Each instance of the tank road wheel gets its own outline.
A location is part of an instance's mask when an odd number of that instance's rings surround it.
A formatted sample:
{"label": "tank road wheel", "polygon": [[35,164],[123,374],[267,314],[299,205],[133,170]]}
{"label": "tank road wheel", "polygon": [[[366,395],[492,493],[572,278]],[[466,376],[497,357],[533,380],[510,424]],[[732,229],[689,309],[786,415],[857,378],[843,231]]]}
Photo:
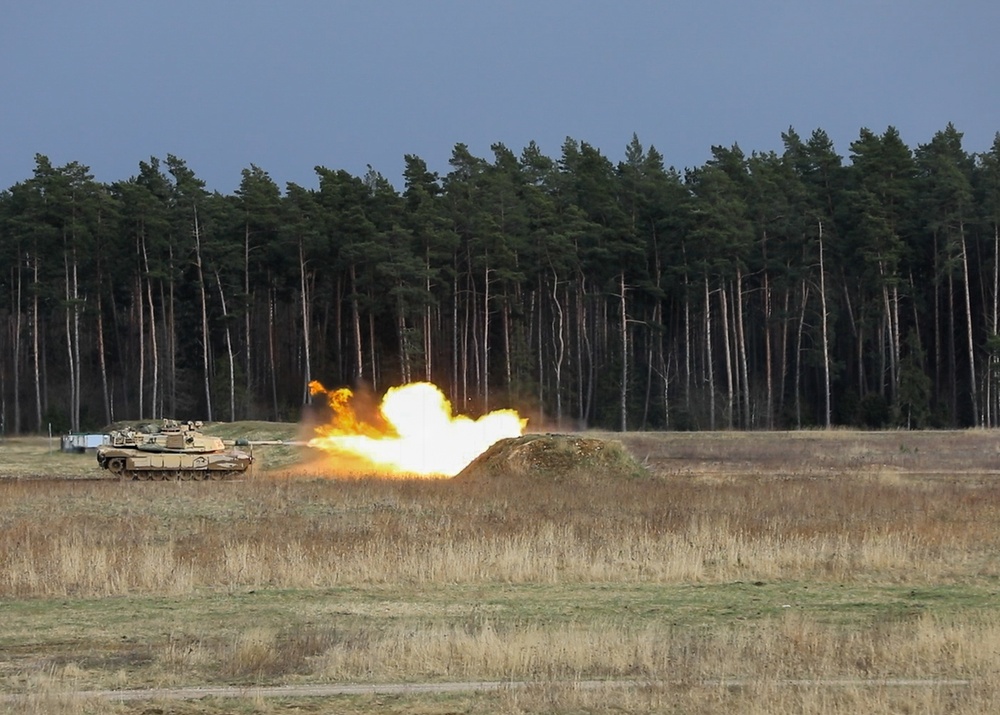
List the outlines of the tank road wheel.
{"label": "tank road wheel", "polygon": [[214,481],[218,481],[226,479],[228,474],[225,470],[212,470],[207,473],[208,474],[208,478]]}
{"label": "tank road wheel", "polygon": [[134,473],[134,478],[141,481],[148,481],[152,478],[150,472],[146,471],[138,471]]}
{"label": "tank road wheel", "polygon": [[208,472],[205,470],[198,470],[193,472],[193,479],[196,481],[204,481],[208,476]]}
{"label": "tank road wheel", "polygon": [[183,481],[189,481],[192,479],[192,475],[191,471],[187,470],[182,470],[180,473],[180,479]]}

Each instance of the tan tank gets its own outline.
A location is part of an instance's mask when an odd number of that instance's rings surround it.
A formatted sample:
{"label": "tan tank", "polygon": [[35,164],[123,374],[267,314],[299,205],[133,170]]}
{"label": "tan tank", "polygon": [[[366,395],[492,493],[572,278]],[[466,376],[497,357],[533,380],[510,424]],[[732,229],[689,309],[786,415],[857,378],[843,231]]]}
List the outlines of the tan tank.
{"label": "tan tank", "polygon": [[230,479],[240,476],[248,470],[253,460],[252,454],[228,446],[221,438],[200,433],[202,422],[180,422],[165,419],[159,428],[146,432],[129,427],[119,430],[111,430],[108,443],[97,450],[97,460],[100,466],[125,480],[181,480]]}

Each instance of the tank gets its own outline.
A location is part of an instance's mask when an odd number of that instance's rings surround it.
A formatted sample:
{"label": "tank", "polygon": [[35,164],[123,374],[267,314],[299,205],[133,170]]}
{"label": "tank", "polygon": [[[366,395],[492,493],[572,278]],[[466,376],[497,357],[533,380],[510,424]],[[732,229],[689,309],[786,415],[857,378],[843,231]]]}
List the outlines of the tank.
{"label": "tank", "polygon": [[110,431],[109,442],[98,449],[97,460],[100,466],[124,480],[180,480],[231,479],[246,473],[253,461],[252,454],[228,446],[221,438],[200,433],[202,422],[180,422],[165,419],[162,424],[148,431],[141,431],[131,427]]}

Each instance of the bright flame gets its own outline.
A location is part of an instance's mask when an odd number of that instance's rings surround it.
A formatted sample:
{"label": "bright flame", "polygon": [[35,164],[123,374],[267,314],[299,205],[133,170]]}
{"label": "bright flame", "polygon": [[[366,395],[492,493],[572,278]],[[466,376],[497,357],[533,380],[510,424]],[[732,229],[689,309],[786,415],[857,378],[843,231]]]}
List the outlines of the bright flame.
{"label": "bright flame", "polygon": [[360,457],[380,469],[393,473],[420,475],[454,476],[479,455],[500,439],[520,436],[527,422],[513,410],[497,410],[475,420],[465,416],[452,414],[452,406],[438,387],[426,382],[413,383],[389,389],[381,402],[379,413],[385,424],[381,426],[360,420],[351,404],[353,393],[347,388],[329,391],[316,381],[309,384],[312,394],[325,394],[334,414],[333,423],[316,428],[317,436],[309,441],[309,445],[336,454]]}

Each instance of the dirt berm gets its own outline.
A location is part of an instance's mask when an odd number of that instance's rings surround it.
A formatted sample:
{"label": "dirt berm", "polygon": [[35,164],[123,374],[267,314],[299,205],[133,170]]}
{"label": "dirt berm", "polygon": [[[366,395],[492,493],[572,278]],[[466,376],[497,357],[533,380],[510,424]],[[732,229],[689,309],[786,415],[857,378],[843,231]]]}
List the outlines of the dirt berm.
{"label": "dirt berm", "polygon": [[455,480],[478,481],[509,478],[518,479],[543,479],[557,481],[573,481],[603,479],[637,478],[649,475],[647,471],[631,456],[619,442],[564,434],[530,434],[502,440],[493,445],[456,475]]}

